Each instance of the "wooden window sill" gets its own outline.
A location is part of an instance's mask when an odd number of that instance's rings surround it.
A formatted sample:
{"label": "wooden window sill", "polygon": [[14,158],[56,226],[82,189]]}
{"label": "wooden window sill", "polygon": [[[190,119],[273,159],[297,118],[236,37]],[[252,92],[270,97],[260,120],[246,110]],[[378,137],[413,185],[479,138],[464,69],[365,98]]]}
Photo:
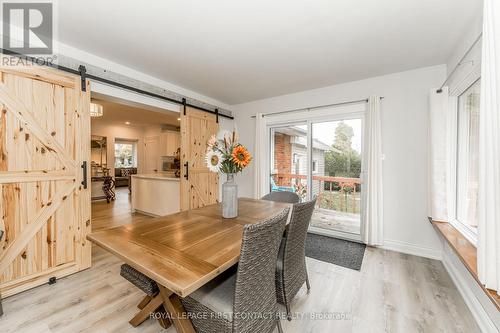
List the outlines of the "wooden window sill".
{"label": "wooden window sill", "polygon": [[479,280],[477,272],[477,248],[469,241],[454,227],[449,222],[437,221],[430,219],[431,223],[440,235],[444,238],[460,259],[464,265],[497,308],[500,311],[500,298],[495,291],[486,288]]}

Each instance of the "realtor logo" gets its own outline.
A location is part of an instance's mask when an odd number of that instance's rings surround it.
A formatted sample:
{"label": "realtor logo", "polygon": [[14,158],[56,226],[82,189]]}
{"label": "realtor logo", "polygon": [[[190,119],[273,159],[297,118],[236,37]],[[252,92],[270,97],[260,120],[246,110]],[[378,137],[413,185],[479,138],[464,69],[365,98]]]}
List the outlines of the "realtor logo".
{"label": "realtor logo", "polygon": [[3,34],[2,38],[3,46],[3,53],[8,54],[17,53],[27,55],[52,54],[53,48],[53,3],[21,3],[9,2],[2,5],[3,13]]}

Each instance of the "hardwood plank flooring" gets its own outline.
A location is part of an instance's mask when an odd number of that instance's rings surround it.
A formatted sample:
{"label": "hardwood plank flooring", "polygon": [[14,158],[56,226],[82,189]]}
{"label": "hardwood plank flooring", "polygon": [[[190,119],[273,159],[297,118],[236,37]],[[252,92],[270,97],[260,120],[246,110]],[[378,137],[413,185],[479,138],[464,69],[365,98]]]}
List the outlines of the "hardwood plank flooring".
{"label": "hardwood plank flooring", "polygon": [[92,232],[125,224],[140,222],[151,218],[150,216],[138,213],[132,213],[131,206],[131,198],[127,187],[120,187],[116,189],[116,200],[109,203],[104,200],[92,202]]}
{"label": "hardwood plank flooring", "polygon": [[[307,262],[312,289],[308,296],[304,286],[292,303],[291,310],[297,317],[290,322],[282,320],[284,332],[403,332],[407,333],[416,332],[481,332],[471,314],[440,261],[367,247],[361,271],[356,271],[308,258]],[[145,295],[118,274],[122,261],[94,245],[92,256],[92,268],[61,279],[54,285],[44,285],[3,300],[5,314],[0,319],[0,332],[37,332],[175,332],[175,328],[162,329],[156,320],[148,319],[136,329],[127,322],[138,312],[137,305]],[[99,227],[104,228],[120,224],[125,220],[139,223],[145,216],[130,216],[130,206],[126,217],[127,201],[122,197],[112,204],[101,207],[100,203],[93,204],[93,213],[100,214]],[[334,317],[320,319],[320,315]],[[110,210],[116,210],[114,216]]]}

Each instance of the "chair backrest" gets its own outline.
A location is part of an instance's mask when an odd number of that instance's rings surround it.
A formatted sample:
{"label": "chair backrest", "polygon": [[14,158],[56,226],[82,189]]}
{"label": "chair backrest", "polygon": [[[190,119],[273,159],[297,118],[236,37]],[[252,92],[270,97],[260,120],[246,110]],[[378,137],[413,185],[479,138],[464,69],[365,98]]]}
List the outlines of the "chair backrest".
{"label": "chair backrest", "polygon": [[294,204],[300,202],[300,198],[297,194],[293,192],[284,191],[281,191],[277,192],[272,192],[263,196],[261,199],[263,200],[281,202],[286,203],[290,203]]}
{"label": "chair backrest", "polygon": [[[275,284],[275,272],[278,252],[289,211],[288,207],[281,212],[268,220],[255,224],[245,225],[243,231],[243,237],[237,274],[233,307],[233,332],[271,332],[276,324],[276,317],[271,315],[278,313]],[[262,314],[261,318],[255,316],[255,314]]]}
{"label": "chair backrest", "polygon": [[312,200],[307,202],[294,204],[291,215],[290,222],[287,229],[283,255],[283,269],[284,279],[288,278],[287,273],[294,274],[292,270],[299,269],[305,264],[305,247],[308,228],[315,207],[316,197]]}

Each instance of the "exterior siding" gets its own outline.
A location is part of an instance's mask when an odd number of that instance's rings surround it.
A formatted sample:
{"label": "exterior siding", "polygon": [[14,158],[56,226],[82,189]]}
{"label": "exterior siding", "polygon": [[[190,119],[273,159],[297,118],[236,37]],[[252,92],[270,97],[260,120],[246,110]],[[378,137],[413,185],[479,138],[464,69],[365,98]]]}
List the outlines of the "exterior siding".
{"label": "exterior siding", "polygon": [[[292,174],[307,175],[308,162],[307,159],[307,148],[301,143],[292,143],[294,142],[293,138],[289,135],[281,133],[275,133],[274,138],[274,173],[285,174]],[[315,148],[313,151],[313,159],[316,163],[316,171],[312,175],[325,176],[325,169],[324,150]],[[287,178],[275,179],[275,181],[278,186],[290,186],[298,183],[298,180],[292,180]],[[313,193],[316,194],[319,192],[319,181],[313,181]],[[296,155],[296,163],[293,163],[295,153]],[[301,180],[304,185],[306,184],[306,179]]]}

